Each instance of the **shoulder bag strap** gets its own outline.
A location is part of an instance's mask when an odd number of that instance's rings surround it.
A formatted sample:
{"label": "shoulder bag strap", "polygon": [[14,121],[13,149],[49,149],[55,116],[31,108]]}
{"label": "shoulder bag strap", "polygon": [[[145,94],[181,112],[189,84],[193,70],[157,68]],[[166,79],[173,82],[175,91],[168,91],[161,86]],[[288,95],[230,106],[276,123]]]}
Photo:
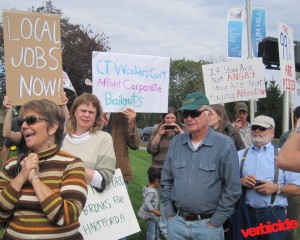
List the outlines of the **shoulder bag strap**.
{"label": "shoulder bag strap", "polygon": [[[278,148],[277,144],[272,144],[274,148],[274,178],[273,183],[276,184],[278,183],[279,171],[279,170],[276,166],[276,160],[278,153]],[[275,200],[277,193],[277,191],[273,193],[271,197],[271,206],[272,206]]]}
{"label": "shoulder bag strap", "polygon": [[249,149],[248,147],[245,151],[241,160],[240,171],[240,176],[241,178],[242,174],[243,169],[247,154],[249,150]]}

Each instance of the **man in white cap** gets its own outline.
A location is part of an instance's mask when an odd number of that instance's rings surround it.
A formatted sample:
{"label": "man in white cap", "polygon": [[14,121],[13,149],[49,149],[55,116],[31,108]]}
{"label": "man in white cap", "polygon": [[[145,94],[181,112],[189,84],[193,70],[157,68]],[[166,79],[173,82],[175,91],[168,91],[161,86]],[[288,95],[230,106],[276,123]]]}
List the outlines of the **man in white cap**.
{"label": "man in white cap", "polygon": [[[241,165],[241,160],[244,156],[245,160],[242,168],[241,185],[247,189],[245,199],[249,214],[251,225],[254,228],[264,226],[262,231],[256,231],[256,236],[263,240],[266,239],[278,240],[285,239],[287,229],[272,228],[272,224],[287,221],[285,211],[288,204],[286,195],[299,195],[300,191],[300,174],[281,170],[275,167],[276,147],[270,142],[274,139],[275,124],[273,118],[261,115],[256,117],[251,124],[251,134],[252,146],[247,150],[242,150],[238,152],[239,159]],[[243,234],[248,234],[246,229]]]}

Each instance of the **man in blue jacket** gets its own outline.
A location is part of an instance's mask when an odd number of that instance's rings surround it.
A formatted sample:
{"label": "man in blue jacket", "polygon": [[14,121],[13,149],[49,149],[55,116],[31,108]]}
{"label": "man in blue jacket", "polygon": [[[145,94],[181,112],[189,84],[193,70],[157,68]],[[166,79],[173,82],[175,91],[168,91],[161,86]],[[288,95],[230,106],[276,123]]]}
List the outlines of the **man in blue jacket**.
{"label": "man in blue jacket", "polygon": [[238,158],[235,146],[232,140],[228,137],[212,130],[208,124],[209,117],[208,113],[209,107],[209,102],[205,95],[199,91],[195,93],[188,94],[184,100],[182,107],[177,111],[182,111],[182,113],[188,132],[174,137],[169,148],[162,172],[161,187],[162,185],[162,200],[165,210],[165,214],[168,219],[168,239],[201,239],[205,240],[209,239],[220,240],[224,238],[223,224],[226,220],[234,211],[234,206],[241,194],[241,188],[239,175]]}

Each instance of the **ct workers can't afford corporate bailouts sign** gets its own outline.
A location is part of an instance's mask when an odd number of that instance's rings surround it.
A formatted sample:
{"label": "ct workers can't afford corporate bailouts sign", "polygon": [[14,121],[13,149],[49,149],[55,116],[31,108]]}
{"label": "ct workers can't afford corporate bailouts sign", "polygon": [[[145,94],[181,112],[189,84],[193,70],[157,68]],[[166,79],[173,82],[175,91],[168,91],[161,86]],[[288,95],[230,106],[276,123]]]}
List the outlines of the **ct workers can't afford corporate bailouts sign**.
{"label": "ct workers can't afford corporate bailouts sign", "polygon": [[107,187],[104,192],[100,193],[95,190],[89,185],[88,192],[88,198],[82,213],[81,214],[79,219],[80,223],[80,231],[85,240],[93,240],[97,239],[114,240],[133,234],[140,231],[140,228],[131,204],[130,200],[120,169],[116,169],[112,182]]}
{"label": "ct workers can't afford corporate bailouts sign", "polygon": [[153,56],[149,56],[129,54],[99,52],[93,51],[93,92],[100,100],[104,110],[104,112],[121,112],[124,108],[131,107],[137,112],[151,112],[162,113],[167,112],[168,102],[169,80],[170,58]]}
{"label": "ct workers can't afford corporate bailouts sign", "polygon": [[62,70],[61,44],[60,25],[60,16],[57,14],[53,14],[33,12],[14,11],[4,10],[3,15],[4,48],[5,56],[6,78],[6,86],[7,94],[11,100],[13,105],[20,105],[29,100],[46,98],[59,104],[59,94],[63,91]]}

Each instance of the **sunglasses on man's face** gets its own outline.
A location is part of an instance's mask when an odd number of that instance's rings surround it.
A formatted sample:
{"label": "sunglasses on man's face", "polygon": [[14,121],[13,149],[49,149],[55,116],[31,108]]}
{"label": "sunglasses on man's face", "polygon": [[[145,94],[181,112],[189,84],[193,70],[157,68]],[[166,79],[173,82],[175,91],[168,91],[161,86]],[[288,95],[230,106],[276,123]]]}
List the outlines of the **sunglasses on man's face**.
{"label": "sunglasses on man's face", "polygon": [[269,128],[267,128],[260,126],[256,125],[252,125],[254,126],[251,126],[251,130],[254,131],[256,131],[258,129],[259,131],[263,131],[262,132],[267,130]]}
{"label": "sunglasses on man's face", "polygon": [[200,111],[186,110],[182,112],[183,118],[186,119],[188,118],[189,115],[191,118],[196,118],[198,117],[203,113],[201,112],[208,111],[208,109],[203,109],[205,110]]}
{"label": "sunglasses on man's face", "polygon": [[40,117],[38,117],[34,115],[29,115],[31,116],[28,116],[22,119],[19,119],[18,123],[20,127],[22,126],[25,121],[27,125],[31,125],[34,124],[39,121],[48,121],[48,119]]}

